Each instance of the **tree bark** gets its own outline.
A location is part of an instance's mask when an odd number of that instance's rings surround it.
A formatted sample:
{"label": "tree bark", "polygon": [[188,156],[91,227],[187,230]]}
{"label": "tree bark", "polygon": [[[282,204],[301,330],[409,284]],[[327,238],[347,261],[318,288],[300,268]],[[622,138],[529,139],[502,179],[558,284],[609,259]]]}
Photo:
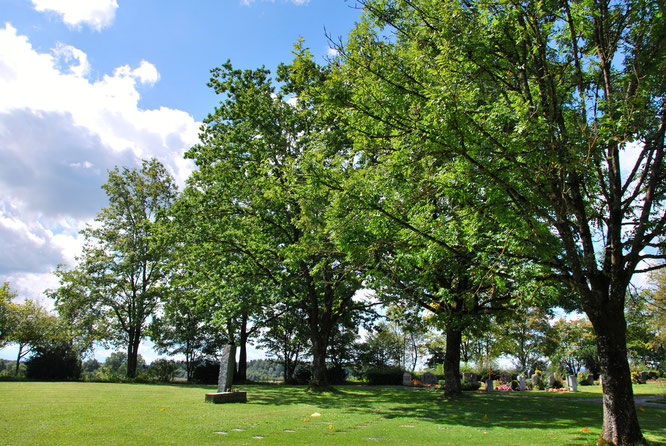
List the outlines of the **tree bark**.
{"label": "tree bark", "polygon": [[246,313],[243,313],[242,316],[239,339],[239,350],[240,348],[239,358],[237,366],[237,371],[234,382],[238,383],[244,383],[247,379],[247,338],[248,340],[247,325],[248,317]]}
{"label": "tree bark", "polygon": [[137,331],[130,331],[130,341],[128,345],[127,354],[127,372],[126,377],[131,379],[136,377],[137,373],[138,357],[138,350],[141,338],[140,337],[140,333]]}
{"label": "tree bark", "polygon": [[327,342],[323,341],[321,334],[312,336],[313,345],[312,350],[313,359],[312,364],[312,376],[311,387],[315,389],[324,389],[329,386],[326,367],[326,358]]}
{"label": "tree bark", "polygon": [[445,396],[458,396],[462,394],[460,375],[460,367],[462,332],[459,328],[454,328],[447,325],[446,332],[446,348],[444,365],[445,377]]}
{"label": "tree bark", "polygon": [[647,444],[641,432],[635,407],[630,369],[628,365],[626,343],[626,325],[623,308],[609,305],[596,312],[589,312],[588,315],[595,330],[600,367],[603,378],[603,421],[602,432],[597,445],[626,445]]}
{"label": "tree bark", "polygon": [[18,376],[19,370],[20,362],[22,355],[23,348],[23,344],[19,344],[19,349],[17,357],[15,372],[15,376]]}

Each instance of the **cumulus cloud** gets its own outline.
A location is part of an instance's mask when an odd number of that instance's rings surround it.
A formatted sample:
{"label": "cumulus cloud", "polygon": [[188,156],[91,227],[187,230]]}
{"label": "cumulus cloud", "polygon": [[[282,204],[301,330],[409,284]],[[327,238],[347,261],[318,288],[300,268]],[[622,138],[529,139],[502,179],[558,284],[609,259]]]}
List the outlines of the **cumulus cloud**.
{"label": "cumulus cloud", "polygon": [[62,19],[64,23],[70,27],[76,28],[84,24],[95,30],[99,31],[103,28],[110,26],[114,21],[116,9],[118,8],[117,0],[32,0],[33,5],[35,10],[42,12],[52,12],[58,14]]}
{"label": "cumulus cloud", "polygon": [[[27,294],[47,287],[36,284],[31,288],[28,284],[33,279],[43,281],[43,277],[30,275],[48,274],[59,262],[72,265],[81,245],[79,230],[106,205],[106,197],[100,187],[107,179],[107,171],[115,166],[137,166],[142,158],[156,157],[168,167],[181,185],[192,170],[192,162],[183,160],[183,152],[197,142],[199,124],[185,112],[164,107],[148,110],[140,107],[139,86],[149,87],[159,81],[159,71],[150,63],[144,60],[137,66],[123,65],[95,80],[87,78],[91,68],[86,53],[74,47],[60,43],[51,51],[41,52],[33,48],[26,36],[21,35],[9,23],[0,30],[0,178],[0,249],[3,255],[0,261],[0,279],[21,284]],[[26,295],[34,299],[39,295]]]}

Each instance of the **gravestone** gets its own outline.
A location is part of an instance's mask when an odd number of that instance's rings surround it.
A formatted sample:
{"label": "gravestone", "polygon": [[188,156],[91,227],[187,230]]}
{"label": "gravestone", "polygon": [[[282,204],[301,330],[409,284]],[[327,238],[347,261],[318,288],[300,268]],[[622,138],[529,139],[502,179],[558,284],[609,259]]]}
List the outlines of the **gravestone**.
{"label": "gravestone", "polygon": [[553,374],[549,374],[548,377],[548,386],[549,388],[553,388],[556,380],[554,375]]}
{"label": "gravestone", "polygon": [[566,383],[569,390],[573,392],[577,392],[577,376],[575,375],[568,375],[566,378]]}
{"label": "gravestone", "polygon": [[469,372],[465,372],[462,374],[462,378],[464,382],[465,381],[472,383],[476,383],[478,382],[478,378],[476,374],[474,373]]}
{"label": "gravestone", "polygon": [[438,381],[437,376],[430,372],[427,372],[427,371],[422,374],[421,381],[424,385],[433,385],[438,383]]}
{"label": "gravestone", "polygon": [[519,375],[517,378],[518,384],[518,389],[521,391],[525,391],[527,387],[526,386],[526,381],[524,376],[523,375]]}
{"label": "gravestone", "polygon": [[638,375],[638,380],[639,384],[645,384],[649,378],[649,372],[645,371],[640,371]]}
{"label": "gravestone", "polygon": [[247,392],[232,391],[232,384],[235,367],[235,345],[224,345],[221,352],[220,359],[220,366],[218,378],[218,389],[217,393],[210,393],[206,394],[205,401],[216,403],[243,402],[247,401]]}
{"label": "gravestone", "polygon": [[411,386],[412,384],[412,376],[410,373],[406,372],[403,374],[402,383],[405,386]]}
{"label": "gravestone", "polygon": [[512,379],[512,377],[511,373],[505,372],[501,372],[498,380],[504,383],[511,383]]}
{"label": "gravestone", "polygon": [[592,374],[588,374],[586,378],[586,384],[589,385],[594,385],[594,375]]}
{"label": "gravestone", "polygon": [[541,386],[542,385],[541,374],[538,374],[536,373],[532,375],[532,383],[533,389],[536,389],[537,386]]}
{"label": "gravestone", "polygon": [[494,389],[494,383],[492,379],[488,379],[486,382],[486,387],[485,392],[492,392]]}

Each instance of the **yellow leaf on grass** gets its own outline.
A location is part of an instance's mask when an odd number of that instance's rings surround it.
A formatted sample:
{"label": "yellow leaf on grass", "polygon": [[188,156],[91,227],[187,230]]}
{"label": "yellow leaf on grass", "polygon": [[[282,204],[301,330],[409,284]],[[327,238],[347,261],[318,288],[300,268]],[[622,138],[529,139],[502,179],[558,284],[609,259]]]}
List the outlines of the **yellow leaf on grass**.
{"label": "yellow leaf on grass", "polygon": [[484,415],[483,419],[486,420],[488,420],[488,415],[486,415],[488,414]]}
{"label": "yellow leaf on grass", "polygon": [[333,427],[333,425],[328,425],[328,429],[332,429]]}
{"label": "yellow leaf on grass", "polygon": [[589,428],[587,427],[585,427],[580,430],[583,432],[588,432],[589,430]]}
{"label": "yellow leaf on grass", "polygon": [[644,407],[640,406],[639,405],[638,410],[642,412],[646,412],[646,409]]}

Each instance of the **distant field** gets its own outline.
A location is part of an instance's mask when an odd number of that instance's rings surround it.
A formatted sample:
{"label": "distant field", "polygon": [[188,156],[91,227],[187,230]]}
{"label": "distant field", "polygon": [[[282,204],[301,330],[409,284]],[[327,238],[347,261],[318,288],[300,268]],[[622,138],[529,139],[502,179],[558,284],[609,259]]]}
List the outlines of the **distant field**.
{"label": "distant field", "polygon": [[[587,445],[594,444],[600,433],[602,409],[600,403],[584,401],[579,397],[599,398],[599,387],[585,387],[574,398],[540,392],[531,393],[541,398],[515,397],[470,393],[459,399],[447,400],[440,391],[394,387],[339,386],[337,393],[309,394],[300,386],[256,385],[238,387],[248,392],[248,404],[215,405],[204,402],[204,393],[216,390],[213,386],[68,383],[0,382],[0,445],[225,445],[229,444],[312,445],[351,444],[412,445]],[[666,404],[663,408],[644,407],[638,414],[645,436],[655,445],[666,445]],[[664,398],[666,385],[650,384],[636,387],[637,393],[659,395],[655,399]]]}

